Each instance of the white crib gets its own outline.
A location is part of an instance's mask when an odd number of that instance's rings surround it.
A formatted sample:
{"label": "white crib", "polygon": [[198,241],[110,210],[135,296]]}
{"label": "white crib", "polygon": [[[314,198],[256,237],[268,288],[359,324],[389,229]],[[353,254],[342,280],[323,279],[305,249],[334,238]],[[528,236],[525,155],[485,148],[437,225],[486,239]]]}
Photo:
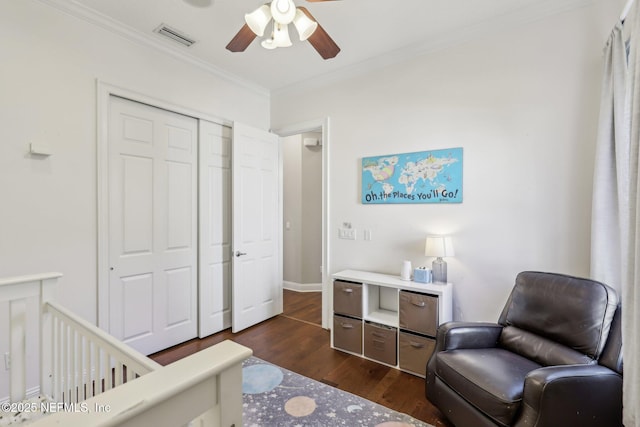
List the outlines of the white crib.
{"label": "white crib", "polygon": [[250,349],[230,341],[223,342],[164,367],[117,340],[100,329],[70,312],[53,300],[54,289],[61,273],[44,274],[0,279],[0,302],[9,302],[9,354],[10,360],[9,387],[9,400],[4,402],[3,409],[16,408],[27,396],[27,370],[35,368],[27,365],[27,323],[28,305],[35,301],[39,308],[39,356],[40,372],[39,393],[51,399],[45,406],[52,413],[30,424],[35,427],[54,426],[184,426],[242,426],[242,361],[253,354]]}

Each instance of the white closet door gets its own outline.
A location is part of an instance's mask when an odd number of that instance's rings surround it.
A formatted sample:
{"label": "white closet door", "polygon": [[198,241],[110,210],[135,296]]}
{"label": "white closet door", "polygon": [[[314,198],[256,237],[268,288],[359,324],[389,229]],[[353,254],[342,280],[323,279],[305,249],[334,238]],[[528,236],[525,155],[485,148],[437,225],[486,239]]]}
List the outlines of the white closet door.
{"label": "white closet door", "polygon": [[199,132],[200,159],[199,186],[200,199],[199,210],[199,222],[200,226],[199,239],[200,250],[199,259],[199,336],[204,337],[227,328],[231,326],[231,169],[231,128],[200,119]]}
{"label": "white closet door", "polygon": [[236,332],[274,316],[282,312],[282,204],[279,196],[281,185],[279,140],[277,135],[234,122],[232,152],[233,188],[233,252],[232,331]]}
{"label": "white closet door", "polygon": [[109,107],[109,260],[110,266],[109,289],[109,332],[146,355],[192,338],[197,334],[197,120],[164,110],[112,96]]}

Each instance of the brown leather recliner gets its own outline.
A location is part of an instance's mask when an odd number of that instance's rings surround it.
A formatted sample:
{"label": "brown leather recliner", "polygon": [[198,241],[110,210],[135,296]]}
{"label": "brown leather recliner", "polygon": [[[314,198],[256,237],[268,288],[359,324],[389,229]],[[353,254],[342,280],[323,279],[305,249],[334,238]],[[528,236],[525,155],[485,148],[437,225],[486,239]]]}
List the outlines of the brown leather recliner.
{"label": "brown leather recliner", "polygon": [[622,351],[620,309],[616,292],[600,282],[555,273],[523,272],[516,277],[516,282],[498,323],[451,322],[441,325],[438,331],[435,351],[428,362],[425,388],[426,396],[457,427],[507,426],[528,427],[613,427],[622,425]]}

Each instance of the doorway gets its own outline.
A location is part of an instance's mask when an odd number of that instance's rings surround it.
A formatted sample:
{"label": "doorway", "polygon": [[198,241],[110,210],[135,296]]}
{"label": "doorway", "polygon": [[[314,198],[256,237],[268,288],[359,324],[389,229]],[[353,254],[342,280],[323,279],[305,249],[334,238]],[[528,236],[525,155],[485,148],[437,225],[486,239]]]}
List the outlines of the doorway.
{"label": "doorway", "polygon": [[[293,266],[288,264],[283,265],[285,279],[283,283],[284,291],[285,315],[291,311],[295,312],[295,306],[287,307],[288,301],[303,299],[302,307],[306,307],[302,312],[310,312],[320,307],[321,325],[325,330],[329,328],[329,314],[331,298],[328,273],[330,271],[329,258],[330,249],[327,234],[330,229],[328,213],[329,169],[329,117],[288,126],[273,131],[283,139],[283,159],[287,160],[287,137],[291,137],[294,145],[294,156],[315,158],[316,164],[303,169],[302,159],[294,167],[293,180],[287,173],[288,165],[283,165],[284,175],[283,187],[292,186],[294,190],[283,188],[284,203],[288,204],[286,194],[300,194],[299,200],[293,200],[294,215],[283,214],[283,245],[286,249],[283,258],[283,264],[288,252],[294,261]],[[315,301],[313,295],[303,295],[298,298],[291,298],[291,294],[288,288],[299,292],[316,292]],[[314,194],[306,203],[302,197],[303,187],[306,192]],[[304,183],[302,177],[307,174],[313,175],[313,179],[308,179],[315,184]],[[305,222],[314,224],[315,231],[307,230]],[[306,241],[298,243],[303,237]],[[296,276],[300,279],[290,279]],[[300,218],[294,222],[293,218]]]}
{"label": "doorway", "polygon": [[307,132],[282,138],[283,172],[283,288],[284,314],[290,317],[321,325],[322,257],[322,132]]}
{"label": "doorway", "polygon": [[301,292],[322,292],[322,155],[321,132],[307,132],[282,138],[284,183],[283,184],[283,215],[284,225],[283,248],[284,288]]}

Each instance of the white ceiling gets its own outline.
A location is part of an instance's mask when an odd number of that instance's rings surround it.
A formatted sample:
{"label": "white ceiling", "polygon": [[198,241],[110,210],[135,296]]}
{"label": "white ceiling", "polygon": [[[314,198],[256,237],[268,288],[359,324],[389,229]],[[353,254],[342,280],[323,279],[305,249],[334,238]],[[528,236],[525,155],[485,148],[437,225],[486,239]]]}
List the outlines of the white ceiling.
{"label": "white ceiling", "polygon": [[[347,0],[313,3],[302,0],[294,0],[298,6],[305,6],[342,49],[335,59],[323,60],[308,42],[299,42],[294,27],[290,31],[293,46],[270,51],[261,47],[258,38],[242,53],[231,53],[224,48],[244,23],[244,14],[252,11],[267,0],[41,0],[102,26],[111,29],[134,39],[177,55],[200,66],[266,90],[277,90],[311,79],[320,79],[388,64],[410,56],[441,48],[470,38],[480,33],[524,23],[590,3],[591,0]],[[197,40],[196,44],[188,48],[165,39],[152,31],[163,23]]]}

